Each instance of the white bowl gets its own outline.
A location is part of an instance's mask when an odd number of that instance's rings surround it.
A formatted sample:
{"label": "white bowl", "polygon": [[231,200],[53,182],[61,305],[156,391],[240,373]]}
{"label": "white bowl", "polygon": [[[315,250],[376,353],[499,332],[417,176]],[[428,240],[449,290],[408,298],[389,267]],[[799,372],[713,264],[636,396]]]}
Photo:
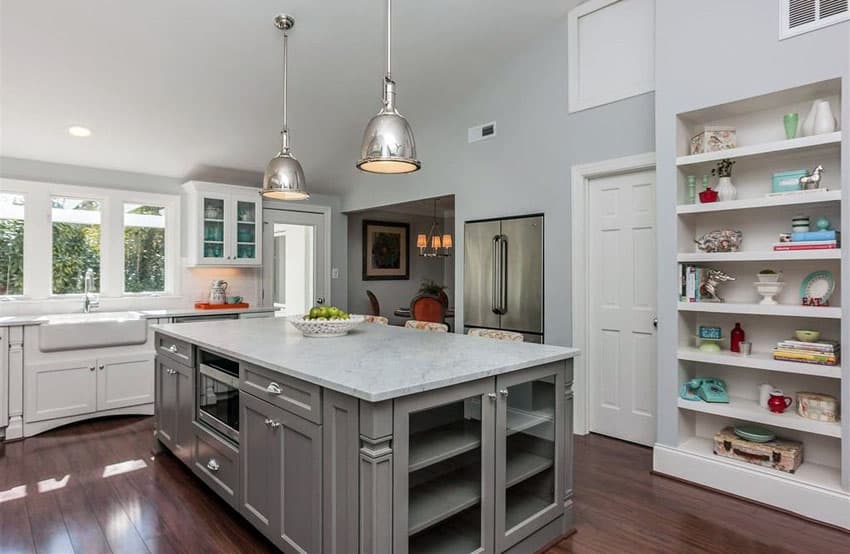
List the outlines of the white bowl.
{"label": "white bowl", "polygon": [[290,316],[287,320],[306,337],[321,338],[329,338],[347,335],[349,331],[364,321],[364,317],[360,315],[350,315],[348,320],[312,320],[304,319],[304,315]]}

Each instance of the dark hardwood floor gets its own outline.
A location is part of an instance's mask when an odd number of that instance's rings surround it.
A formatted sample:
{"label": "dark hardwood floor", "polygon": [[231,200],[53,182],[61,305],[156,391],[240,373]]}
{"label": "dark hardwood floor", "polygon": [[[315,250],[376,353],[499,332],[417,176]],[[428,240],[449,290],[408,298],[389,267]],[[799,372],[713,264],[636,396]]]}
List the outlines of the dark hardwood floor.
{"label": "dark hardwood floor", "polygon": [[[124,554],[139,552],[275,552],[273,547],[169,454],[150,456],[152,418],[126,417],[77,424],[23,441],[0,445],[0,552],[72,552],[90,554],[109,552]],[[815,552],[819,554],[850,552],[850,535],[745,502],[651,475],[651,450],[594,435],[576,438],[576,497],[578,533],[551,548],[550,553],[722,552],[751,553]]]}

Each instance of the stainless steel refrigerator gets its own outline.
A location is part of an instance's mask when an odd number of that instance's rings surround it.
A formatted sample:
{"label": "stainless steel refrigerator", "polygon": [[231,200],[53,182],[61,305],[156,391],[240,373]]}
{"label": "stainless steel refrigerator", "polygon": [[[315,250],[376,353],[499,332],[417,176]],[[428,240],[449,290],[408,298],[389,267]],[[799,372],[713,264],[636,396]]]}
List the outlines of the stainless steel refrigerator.
{"label": "stainless steel refrigerator", "polygon": [[543,342],[543,257],[544,221],[542,215],[469,222],[465,223],[464,242],[464,324],[467,331],[471,328],[484,328],[508,330],[524,333],[527,342]]}

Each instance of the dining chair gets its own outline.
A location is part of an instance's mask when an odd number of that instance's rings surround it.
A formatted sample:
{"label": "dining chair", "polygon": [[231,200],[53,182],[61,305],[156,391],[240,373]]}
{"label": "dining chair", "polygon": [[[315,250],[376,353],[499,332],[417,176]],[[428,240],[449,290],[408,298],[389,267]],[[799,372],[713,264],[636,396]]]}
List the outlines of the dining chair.
{"label": "dining chair", "polygon": [[369,290],[366,290],[366,294],[368,298],[370,305],[370,315],[375,316],[380,316],[380,309],[379,302],[377,298],[373,292]]}
{"label": "dining chair", "polygon": [[409,320],[405,322],[405,328],[407,328],[430,332],[448,332],[448,325],[442,323],[438,323],[426,321]]}
{"label": "dining chair", "polygon": [[386,317],[375,315],[364,315],[364,322],[368,323],[380,325],[388,325],[390,321]]}
{"label": "dining chair", "polygon": [[468,336],[477,336],[497,340],[516,342],[524,342],[524,336],[520,333],[509,331],[496,329],[474,328],[468,331]]}
{"label": "dining chair", "polygon": [[438,295],[439,300],[448,308],[449,306],[449,298],[445,290],[440,290],[439,294]]}
{"label": "dining chair", "polygon": [[410,304],[411,318],[413,320],[431,322],[445,324],[445,319],[446,305],[442,303],[438,296],[428,295],[419,295],[414,297]]}

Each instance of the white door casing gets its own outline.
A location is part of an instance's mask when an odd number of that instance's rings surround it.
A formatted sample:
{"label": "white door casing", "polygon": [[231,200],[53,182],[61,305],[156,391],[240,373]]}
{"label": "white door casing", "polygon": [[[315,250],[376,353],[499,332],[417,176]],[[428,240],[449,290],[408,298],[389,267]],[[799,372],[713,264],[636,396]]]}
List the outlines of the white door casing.
{"label": "white door casing", "polygon": [[[604,178],[655,169],[655,153],[647,153],[573,166],[571,171],[572,253],[572,345],[583,353],[574,359],[575,375],[573,388],[575,392],[574,413],[574,432],[579,435],[589,433],[592,407],[590,379],[596,374],[591,368],[595,368],[594,355],[590,348],[591,331],[590,327],[591,289],[590,257],[593,246],[591,242],[591,231],[594,219],[589,212],[591,190]],[[624,273],[618,269],[617,275]],[[649,282],[654,287],[654,279]]]}

